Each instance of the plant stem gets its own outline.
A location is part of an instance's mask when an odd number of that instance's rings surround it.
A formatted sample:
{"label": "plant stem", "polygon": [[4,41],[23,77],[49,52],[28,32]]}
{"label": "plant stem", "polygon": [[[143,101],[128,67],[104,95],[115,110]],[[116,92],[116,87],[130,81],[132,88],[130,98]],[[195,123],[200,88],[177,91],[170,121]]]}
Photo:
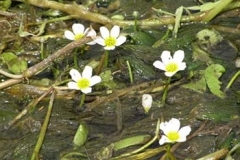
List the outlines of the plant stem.
{"label": "plant stem", "polygon": [[208,22],[213,19],[216,15],[220,13],[224,8],[230,4],[233,0],[220,0],[219,4],[212,9],[208,11],[206,15],[203,19],[204,22]]}
{"label": "plant stem", "polygon": [[108,65],[109,57],[109,51],[107,50],[105,50],[104,55],[105,53],[104,66],[105,67],[109,66]]}
{"label": "plant stem", "polygon": [[74,50],[74,66],[77,70],[79,68],[78,65],[78,61],[77,57],[78,53],[77,54],[78,49],[76,47]]}
{"label": "plant stem", "polygon": [[49,104],[46,116],[44,120],[44,122],[41,128],[41,129],[37,143],[35,147],[32,155],[31,160],[34,160],[39,159],[38,156],[38,154],[42,146],[43,142],[46,132],[50,118],[52,110],[54,98],[55,98],[55,90],[53,90],[52,95],[51,95]]}
{"label": "plant stem", "polygon": [[240,74],[240,69],[231,79],[226,88],[225,89],[226,92],[231,86],[236,79]]}
{"label": "plant stem", "polygon": [[126,61],[128,69],[130,80],[131,85],[133,82],[133,76],[131,68],[129,61]]}
{"label": "plant stem", "polygon": [[167,97],[168,91],[168,89],[169,85],[171,81],[171,77],[170,76],[167,80],[166,87],[165,86],[164,92],[162,98],[162,102],[164,105]]}
{"label": "plant stem", "polygon": [[83,105],[85,100],[86,94],[82,93],[81,98],[80,104],[79,107],[81,109]]}

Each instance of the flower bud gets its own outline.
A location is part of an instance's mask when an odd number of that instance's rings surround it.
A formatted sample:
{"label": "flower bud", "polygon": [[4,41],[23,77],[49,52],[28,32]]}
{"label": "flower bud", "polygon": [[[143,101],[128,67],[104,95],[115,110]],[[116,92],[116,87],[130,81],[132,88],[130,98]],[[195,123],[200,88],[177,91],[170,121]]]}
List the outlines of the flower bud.
{"label": "flower bud", "polygon": [[142,99],[142,105],[144,109],[145,113],[149,113],[148,112],[152,106],[152,96],[149,94],[143,94]]}

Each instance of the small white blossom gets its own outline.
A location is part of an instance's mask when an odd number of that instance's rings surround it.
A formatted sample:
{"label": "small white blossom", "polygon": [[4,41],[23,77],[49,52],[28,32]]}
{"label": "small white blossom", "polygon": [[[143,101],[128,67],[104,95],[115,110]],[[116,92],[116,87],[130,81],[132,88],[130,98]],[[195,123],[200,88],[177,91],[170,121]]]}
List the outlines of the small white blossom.
{"label": "small white blossom", "polygon": [[[66,30],[64,33],[64,35],[67,39],[72,40],[79,40],[84,37],[84,36],[93,38],[96,37],[96,33],[95,30],[94,30],[91,28],[90,27],[85,29],[84,25],[83,25],[79,23],[76,23],[72,25],[72,31]],[[85,44],[92,45],[96,44],[96,42],[95,41],[91,41],[91,42]]]}
{"label": "small white blossom", "polygon": [[145,113],[149,113],[148,112],[152,106],[152,96],[149,94],[143,94],[142,97],[142,105],[145,111]]}
{"label": "small white blossom", "polygon": [[161,55],[162,62],[158,60],[153,63],[154,67],[159,68],[157,69],[163,70],[165,71],[165,75],[168,77],[172,77],[175,73],[186,68],[186,63],[184,62],[182,62],[184,58],[184,51],[180,50],[179,50],[174,53],[173,58],[171,55],[169,51],[163,51]]}
{"label": "small white blossom", "polygon": [[190,126],[185,126],[180,129],[180,121],[178,119],[174,118],[173,118],[168,122],[162,122],[160,125],[160,130],[162,130],[164,134],[165,135],[162,135],[160,140],[159,143],[161,145],[165,143],[169,143],[182,142],[186,141],[186,136],[190,134],[191,130]]}
{"label": "small white blossom", "polygon": [[94,76],[92,76],[92,71],[93,71],[92,67],[89,66],[85,66],[84,71],[83,69],[82,76],[77,69],[71,69],[70,72],[71,77],[73,81],[68,83],[68,88],[70,89],[81,90],[82,92],[86,94],[91,92],[92,90],[92,86],[96,84],[101,82],[101,77],[96,75]]}
{"label": "small white blossom", "polygon": [[126,41],[126,37],[121,35],[120,34],[120,27],[116,25],[110,30],[112,31],[110,31],[105,27],[104,26],[100,27],[101,38],[100,36],[95,39],[95,42],[99,44],[100,45],[104,46],[104,49],[107,50],[114,50],[116,46],[120,46],[121,45]]}

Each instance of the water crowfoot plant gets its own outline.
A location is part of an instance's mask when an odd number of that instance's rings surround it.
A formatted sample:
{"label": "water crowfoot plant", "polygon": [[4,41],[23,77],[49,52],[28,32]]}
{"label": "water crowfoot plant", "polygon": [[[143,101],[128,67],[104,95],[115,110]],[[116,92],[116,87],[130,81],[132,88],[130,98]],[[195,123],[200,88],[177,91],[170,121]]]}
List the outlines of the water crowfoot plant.
{"label": "water crowfoot plant", "polygon": [[[68,30],[67,29],[64,33],[65,38],[69,39],[70,40],[79,40],[84,37],[94,37],[92,38],[96,37],[96,31],[89,27],[85,29],[84,25],[83,25],[79,23],[76,23],[72,25],[72,31]],[[96,42],[94,41],[92,41],[85,44],[92,45],[96,44]]]}
{"label": "water crowfoot plant", "polygon": [[162,145],[165,143],[170,143],[168,146],[167,147],[167,156],[171,158],[169,159],[175,159],[174,155],[172,154],[170,150],[171,146],[170,144],[173,143],[179,142],[183,142],[186,141],[187,138],[186,137],[190,134],[191,130],[190,126],[185,126],[181,128],[180,127],[180,121],[178,119],[174,118],[173,118],[168,122],[161,122],[160,125],[160,131],[161,129],[164,135],[162,135],[160,141],[159,139],[159,144]]}
{"label": "water crowfoot plant", "polygon": [[86,65],[81,75],[78,70],[74,69],[71,69],[70,72],[71,77],[73,81],[68,83],[68,88],[70,89],[81,90],[83,92],[80,104],[80,106],[81,108],[83,104],[85,99],[85,94],[91,93],[92,91],[92,86],[94,86],[96,84],[101,82],[101,77],[96,75],[94,76],[92,76],[92,71],[93,71],[92,67]]}
{"label": "water crowfoot plant", "polygon": [[182,62],[184,58],[184,52],[183,50],[179,50],[174,53],[173,57],[172,57],[170,52],[168,51],[163,51],[161,55],[162,62],[158,60],[153,63],[153,66],[161,70],[163,70],[165,71],[165,75],[170,78],[168,78],[166,86],[164,92],[162,100],[163,103],[165,103],[165,99],[166,101],[168,87],[170,83],[171,79],[172,76],[178,72],[178,71],[183,70],[186,68],[186,63],[184,62]]}
{"label": "water crowfoot plant", "polygon": [[114,25],[110,31],[105,27],[104,26],[100,27],[100,32],[101,36],[98,36],[94,41],[100,45],[104,46],[105,52],[105,60],[104,64],[106,67],[108,63],[109,51],[109,50],[113,50],[118,46],[122,45],[126,40],[126,37],[122,35],[120,35],[120,27],[116,25],[115,26]]}
{"label": "water crowfoot plant", "polygon": [[[90,27],[89,27],[85,29],[84,25],[83,25],[79,23],[74,23],[72,26],[72,31],[68,30],[64,31],[64,37],[70,40],[75,41],[82,39],[84,37],[89,37],[94,38],[96,37],[96,33],[95,30],[94,30]],[[76,68],[78,67],[77,58],[77,51],[75,48],[74,59],[74,63]],[[85,44],[91,45],[95,45],[97,43],[94,40]]]}

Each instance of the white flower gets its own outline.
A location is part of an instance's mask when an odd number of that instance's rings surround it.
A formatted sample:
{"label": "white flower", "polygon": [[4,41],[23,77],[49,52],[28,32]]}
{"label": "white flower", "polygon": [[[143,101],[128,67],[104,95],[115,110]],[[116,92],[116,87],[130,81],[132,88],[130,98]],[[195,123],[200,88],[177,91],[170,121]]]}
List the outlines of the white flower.
{"label": "white flower", "polygon": [[162,135],[160,140],[159,143],[161,145],[165,143],[169,143],[182,142],[186,141],[186,136],[190,134],[191,130],[190,126],[185,126],[180,129],[180,121],[178,119],[174,118],[173,118],[168,122],[162,122],[160,125],[160,130],[162,130],[164,134],[165,135]]}
{"label": "white flower", "polygon": [[83,69],[82,76],[77,69],[71,69],[70,72],[71,77],[74,82],[69,82],[68,84],[68,88],[71,89],[81,90],[82,92],[86,94],[91,92],[92,90],[92,88],[91,87],[96,84],[101,82],[101,77],[99,76],[92,76],[92,67],[88,66],[85,66],[84,71]]}
{"label": "white flower", "polygon": [[163,51],[161,56],[162,62],[157,60],[153,64],[155,67],[161,70],[164,70],[167,77],[171,77],[177,72],[186,68],[186,63],[184,62],[182,62],[184,58],[184,51],[180,50],[179,50],[174,53],[173,58],[171,55],[169,51]]}
{"label": "white flower", "polygon": [[120,34],[120,27],[116,25],[110,30],[112,31],[110,31],[105,27],[104,26],[100,27],[101,38],[100,36],[95,39],[95,42],[103,46],[104,46],[105,51],[106,50],[114,50],[116,46],[120,46],[122,44],[126,41],[126,37],[121,35]]}
{"label": "white flower", "polygon": [[[72,40],[79,40],[85,36],[88,37],[96,37],[96,33],[95,30],[94,30],[91,28],[86,28],[86,31],[85,28],[82,24],[78,23],[76,23],[72,25],[72,31],[66,30],[64,33],[64,35],[67,39]],[[86,44],[92,45],[96,44],[95,40],[90,42]]]}
{"label": "white flower", "polygon": [[149,94],[143,94],[142,97],[142,105],[145,111],[145,113],[149,113],[148,112],[152,106],[152,96]]}

